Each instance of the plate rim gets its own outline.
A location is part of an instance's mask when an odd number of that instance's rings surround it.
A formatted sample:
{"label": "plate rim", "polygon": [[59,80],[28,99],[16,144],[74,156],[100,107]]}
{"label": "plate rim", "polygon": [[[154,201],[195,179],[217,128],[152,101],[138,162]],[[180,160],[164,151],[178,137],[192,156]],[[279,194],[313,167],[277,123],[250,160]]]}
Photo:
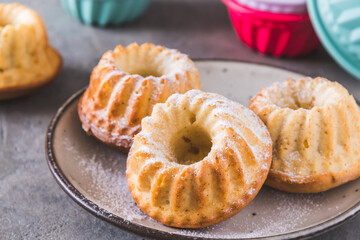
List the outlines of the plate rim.
{"label": "plate rim", "polygon": [[[73,201],[95,216],[115,226],[132,233],[147,237],[154,237],[158,239],[168,239],[172,237],[176,237],[180,240],[184,239],[185,240],[192,239],[195,237],[165,231],[147,227],[127,220],[108,211],[99,206],[95,203],[81,194],[79,190],[71,183],[61,169],[57,162],[53,147],[53,139],[57,124],[64,114],[73,103],[75,101],[79,99],[88,86],[85,86],[76,92],[65,101],[52,117],[46,132],[45,145],[46,162],[51,173],[60,187]],[[342,213],[326,221],[304,229],[278,235],[252,238],[226,238],[230,240],[237,240],[244,239],[248,240],[257,239],[271,240],[280,239],[310,238],[318,235],[335,228],[350,219],[356,216],[360,211],[360,199],[359,202],[349,209]],[[194,59],[194,62],[228,62],[258,65],[283,70],[289,71],[306,76],[302,73],[290,69],[278,67],[273,65],[254,62],[228,59],[214,58],[202,58],[198,59]],[[196,237],[196,239],[203,240],[220,240],[221,238]]]}

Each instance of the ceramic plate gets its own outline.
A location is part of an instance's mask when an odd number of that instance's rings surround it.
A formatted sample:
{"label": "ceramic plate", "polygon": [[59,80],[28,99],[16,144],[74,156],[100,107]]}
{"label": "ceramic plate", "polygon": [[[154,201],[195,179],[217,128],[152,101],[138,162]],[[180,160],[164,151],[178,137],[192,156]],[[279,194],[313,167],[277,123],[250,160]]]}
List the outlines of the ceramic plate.
{"label": "ceramic plate", "polygon": [[[122,228],[141,235],[167,239],[171,238],[186,239],[195,237],[199,239],[246,239],[257,238],[276,239],[312,236],[339,224],[357,213],[360,208],[360,180],[354,181],[329,191],[318,194],[292,194],[278,191],[264,186],[255,199],[239,213],[228,220],[210,227],[195,230],[191,229],[180,229],[167,227],[153,220],[140,211],[129,193],[125,175],[127,155],[110,148],[91,137],[87,136],[82,129],[77,113],[77,104],[83,89],[73,96],[60,108],[50,124],[48,129],[46,147],[48,163],[51,171],[57,181],[67,194],[88,211],[101,218]],[[258,92],[261,88],[270,84],[275,81],[283,81],[290,77],[297,79],[303,75],[294,72],[263,65],[240,62],[203,60],[195,62],[202,78],[202,84],[205,91],[218,93],[247,106],[250,98]]]}

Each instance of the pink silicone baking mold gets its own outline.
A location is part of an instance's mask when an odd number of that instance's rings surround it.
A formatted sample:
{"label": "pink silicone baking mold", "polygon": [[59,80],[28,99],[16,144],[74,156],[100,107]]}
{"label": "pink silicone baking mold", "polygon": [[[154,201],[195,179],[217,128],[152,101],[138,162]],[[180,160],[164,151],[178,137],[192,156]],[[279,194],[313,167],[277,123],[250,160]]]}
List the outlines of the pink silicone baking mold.
{"label": "pink silicone baking mold", "polygon": [[305,13],[307,12],[306,1],[307,0],[236,0],[236,1],[245,6],[262,11],[263,11],[286,14],[300,14]]}
{"label": "pink silicone baking mold", "polygon": [[229,14],[234,28],[239,38],[249,47],[258,51],[263,54],[270,54],[277,57],[283,56],[290,57],[294,57],[307,54],[320,45],[320,43],[314,31],[308,14],[283,14],[261,11],[247,7],[234,0],[222,0],[228,8]]}

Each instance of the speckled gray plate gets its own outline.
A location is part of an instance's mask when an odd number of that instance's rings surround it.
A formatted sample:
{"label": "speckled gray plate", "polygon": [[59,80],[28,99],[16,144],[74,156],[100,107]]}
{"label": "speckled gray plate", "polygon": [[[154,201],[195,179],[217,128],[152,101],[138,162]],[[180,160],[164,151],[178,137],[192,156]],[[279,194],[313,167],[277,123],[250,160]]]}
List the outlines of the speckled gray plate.
{"label": "speckled gray plate", "polygon": [[[246,239],[257,238],[276,239],[306,237],[313,236],[339,224],[357,213],[360,208],[360,180],[354,181],[329,191],[318,194],[290,194],[263,187],[256,198],[237,215],[217,225],[197,230],[169,228],[151,219],[139,210],[128,191],[125,173],[127,156],[108,147],[91,137],[87,136],[82,129],[77,113],[77,104],[83,89],[73,96],[60,108],[50,124],[47,134],[46,148],[48,163],[51,171],[57,181],[67,194],[88,211],[99,217],[124,229],[143,235],[166,239],[172,238],[185,239],[196,237],[200,239]],[[251,96],[255,94],[263,87],[275,81],[282,81],[290,77],[298,79],[301,74],[268,66],[241,62],[204,60],[195,62],[202,78],[203,90],[219,93],[246,106]]]}

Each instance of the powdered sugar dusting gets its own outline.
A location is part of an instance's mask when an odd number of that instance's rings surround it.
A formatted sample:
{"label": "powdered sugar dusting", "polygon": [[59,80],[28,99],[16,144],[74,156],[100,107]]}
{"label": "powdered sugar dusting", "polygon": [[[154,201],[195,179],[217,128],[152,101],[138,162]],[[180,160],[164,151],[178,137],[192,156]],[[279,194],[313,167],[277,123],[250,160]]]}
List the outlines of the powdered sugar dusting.
{"label": "powdered sugar dusting", "polygon": [[144,219],[148,217],[139,210],[132,198],[128,189],[126,178],[125,174],[121,171],[112,170],[115,169],[117,164],[113,163],[115,168],[111,169],[103,167],[101,163],[96,161],[96,154],[92,159],[88,160],[83,160],[78,163],[82,165],[84,173],[90,175],[93,180],[91,184],[95,191],[91,191],[93,197],[95,201],[99,201],[105,208],[111,210],[114,214],[122,216],[126,216],[127,220],[131,221],[135,219]]}
{"label": "powdered sugar dusting", "polygon": [[[301,230],[319,224],[335,217],[357,204],[360,197],[360,191],[355,192],[359,185],[360,180],[349,183],[321,194],[293,194],[280,192],[264,186],[255,199],[239,213],[226,221],[207,228],[186,230],[167,227],[147,217],[135,204],[127,188],[125,173],[126,169],[126,156],[111,149],[88,136],[82,130],[76,112],[76,101],[59,121],[55,135],[54,145],[57,161],[61,170],[74,186],[86,197],[102,208],[114,215],[149,228],[174,234],[183,235],[194,237],[218,238],[229,239],[272,236]],[[201,72],[205,90],[220,93],[225,96],[236,100],[246,105],[250,96],[256,94],[261,87],[269,85],[273,81],[291,76],[296,76],[295,74],[257,65],[230,63],[218,63],[198,62],[197,64]],[[219,79],[225,75],[221,72],[226,66],[226,80],[219,85]],[[244,79],[253,79],[253,81],[239,81],[239,75]]]}
{"label": "powdered sugar dusting", "polygon": [[326,202],[322,194],[311,195],[301,194],[293,194],[285,193],[265,187],[261,191],[255,200],[237,215],[231,219],[214,226],[202,229],[196,231],[192,230],[181,230],[181,234],[194,237],[214,238],[214,236],[226,239],[239,238],[252,238],[270,236],[287,233],[296,230],[301,226],[306,224],[312,214],[316,214],[322,206],[322,203]]}
{"label": "powdered sugar dusting", "polygon": [[[328,202],[327,197],[323,194],[293,194],[281,192],[264,186],[257,197],[246,207],[238,214],[228,220],[210,227],[199,229],[179,229],[167,227],[153,220],[141,211],[134,202],[128,189],[126,177],[126,155],[117,152],[95,141],[88,152],[84,153],[79,150],[70,139],[66,139],[63,143],[65,150],[70,152],[73,157],[72,161],[76,163],[82,180],[90,179],[86,181],[77,180],[76,187],[88,198],[107,211],[126,220],[152,228],[173,233],[194,237],[199,237],[212,238],[215,236],[219,238],[229,239],[234,238],[245,238],[267,236],[281,234],[300,229],[309,224],[312,220],[314,215],[321,213]],[[255,189],[249,189],[250,193]]]}
{"label": "powdered sugar dusting", "polygon": [[[258,144],[254,144],[254,141],[250,141],[250,137],[246,133],[248,128],[255,136],[258,140],[269,146],[273,143],[269,135],[265,126],[261,121],[256,115],[256,114],[247,108],[240,104],[230,100],[220,95],[212,93],[203,93],[198,90],[190,90],[184,96],[180,95],[175,97],[179,99],[190,95],[194,99],[199,98],[203,98],[204,100],[203,104],[205,108],[209,107],[213,108],[211,112],[208,116],[208,118],[217,118],[217,116],[224,116],[229,117],[229,121],[224,121],[220,120],[211,127],[215,130],[217,126],[224,126],[232,129],[247,142],[248,145],[251,149],[257,161],[265,159],[267,149],[262,146]],[[231,117],[236,118],[236,121],[231,121]],[[196,103],[198,101],[192,100],[192,103]],[[196,93],[195,97],[191,95]]]}
{"label": "powdered sugar dusting", "polygon": [[93,154],[84,156],[78,151],[68,139],[64,139],[64,144],[67,150],[71,152],[78,165],[81,175],[90,181],[83,182],[80,187],[85,191],[88,198],[112,214],[120,216],[128,221],[143,220],[145,219],[150,220],[150,218],[139,209],[132,198],[128,188],[125,171],[126,165],[126,155],[114,151],[104,146],[96,146]]}

